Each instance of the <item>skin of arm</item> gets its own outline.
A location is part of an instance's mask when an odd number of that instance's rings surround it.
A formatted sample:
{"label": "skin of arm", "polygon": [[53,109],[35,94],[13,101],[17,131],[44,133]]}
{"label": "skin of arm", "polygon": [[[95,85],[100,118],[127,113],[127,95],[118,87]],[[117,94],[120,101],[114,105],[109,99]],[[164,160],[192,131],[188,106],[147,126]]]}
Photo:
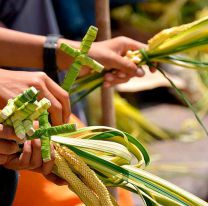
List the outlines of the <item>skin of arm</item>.
{"label": "skin of arm", "polygon": [[[3,51],[0,55],[0,65],[3,66],[27,67],[30,68],[39,68],[39,69],[43,68],[43,46],[46,39],[46,37],[44,36],[30,34],[3,28],[0,28],[0,47],[1,51]],[[61,63],[60,62],[59,68],[61,67],[63,68],[67,68],[68,64],[73,60],[68,57],[67,58],[67,62],[65,56],[58,51],[57,50],[58,65],[59,63],[59,59],[65,61]],[[71,45],[75,46],[76,42],[70,41]]]}
{"label": "skin of arm", "polygon": [[[145,47],[145,45],[139,42],[129,38],[125,37],[117,37],[112,39],[104,41],[98,42],[93,43],[89,53],[90,56],[105,66],[106,70],[111,68],[115,69],[114,74],[110,73],[105,77],[105,81],[104,86],[108,87],[116,84],[121,83],[128,81],[131,77],[136,76],[140,77],[144,76],[144,70],[138,67],[133,63],[129,60],[122,58],[128,50],[136,50]],[[13,66],[17,67],[38,68],[41,70],[43,67],[43,47],[46,37],[43,36],[30,34],[11,30],[10,29],[0,28],[0,48],[2,52],[0,54],[0,66]],[[73,62],[73,58],[67,55],[59,49],[60,43],[66,43],[70,45],[75,48],[79,48],[81,42],[60,38],[58,42],[57,51],[56,50],[57,63],[59,70],[64,70],[68,69],[68,66]],[[87,73],[89,70],[85,68],[83,71],[83,74]]]}

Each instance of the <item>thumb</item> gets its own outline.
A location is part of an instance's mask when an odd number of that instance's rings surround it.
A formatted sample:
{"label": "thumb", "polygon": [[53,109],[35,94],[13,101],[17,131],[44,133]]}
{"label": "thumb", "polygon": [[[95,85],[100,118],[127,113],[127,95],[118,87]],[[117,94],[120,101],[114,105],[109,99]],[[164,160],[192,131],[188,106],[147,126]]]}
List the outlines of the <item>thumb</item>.
{"label": "thumb", "polygon": [[0,124],[0,139],[11,140],[13,140],[17,142],[22,142],[22,140],[16,136],[14,131],[13,128],[12,128],[8,126],[6,126],[2,124]]}

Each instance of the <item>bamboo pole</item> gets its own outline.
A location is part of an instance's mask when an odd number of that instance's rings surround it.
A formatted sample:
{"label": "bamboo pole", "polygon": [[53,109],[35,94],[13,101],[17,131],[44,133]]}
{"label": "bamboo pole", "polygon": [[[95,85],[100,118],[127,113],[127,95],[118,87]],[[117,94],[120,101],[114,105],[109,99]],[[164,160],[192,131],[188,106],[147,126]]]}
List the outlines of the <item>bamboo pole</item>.
{"label": "bamboo pole", "polygon": [[[108,39],[112,38],[111,37],[110,17],[110,15],[109,0],[95,0],[96,16],[96,24],[98,28],[98,35],[97,40],[100,41]],[[114,89],[110,88],[107,89],[103,87],[101,93],[102,111],[102,115],[103,125],[113,127],[115,127],[115,111],[113,103],[113,90]]]}
{"label": "bamboo pole", "polygon": [[[95,0],[96,18],[96,25],[98,28],[98,33],[97,40],[100,41],[106,40],[111,38],[111,34],[110,15],[110,9],[109,0]],[[113,101],[113,92],[114,94],[113,88],[106,88],[102,87],[101,92],[102,115],[102,124],[106,126],[115,127],[115,111]],[[117,197],[117,190],[114,188],[108,188],[111,194],[115,197]]]}

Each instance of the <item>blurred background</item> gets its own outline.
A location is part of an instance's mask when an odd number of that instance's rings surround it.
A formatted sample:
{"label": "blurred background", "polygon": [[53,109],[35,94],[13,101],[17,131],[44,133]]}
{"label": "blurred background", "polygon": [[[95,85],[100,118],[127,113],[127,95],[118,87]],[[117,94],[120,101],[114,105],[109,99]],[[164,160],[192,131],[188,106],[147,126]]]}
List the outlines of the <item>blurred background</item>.
{"label": "blurred background", "polygon": [[[201,130],[194,119],[194,115],[190,111],[177,96],[174,90],[159,72],[154,74],[149,74],[147,69],[146,71],[147,75],[142,79],[134,78],[127,83],[117,87],[120,97],[125,99],[130,105],[116,105],[118,128],[130,131],[134,134],[138,134],[138,138],[144,140],[152,154],[152,163],[148,169],[152,172],[195,194],[205,200],[208,200],[208,175],[207,177],[208,165],[207,161],[208,155],[206,147],[208,141],[206,136]],[[112,27],[112,31],[113,35],[124,35],[145,43],[155,34],[164,29],[190,22],[197,19],[208,15],[208,1],[204,0],[150,0],[146,1],[129,2],[111,9]],[[184,92],[203,119],[205,125],[208,126],[207,111],[207,97],[206,70],[200,73],[190,70],[186,70],[180,67],[167,65],[163,64],[162,68],[180,89]],[[137,113],[138,120],[136,124],[136,120],[131,116],[126,115],[126,119],[122,119],[120,111],[124,111],[125,107],[132,106],[143,116],[140,120]],[[144,127],[142,118],[148,121],[148,127],[151,123],[164,133],[156,133],[157,130]],[[131,122],[127,127],[127,119]]]}
{"label": "blurred background", "polygon": [[[207,138],[195,119],[191,111],[177,96],[175,91],[170,85],[168,81],[158,72],[152,74],[145,68],[146,75],[142,78],[133,78],[127,83],[119,85],[116,88],[114,103],[115,103],[116,119],[117,128],[130,133],[135,136],[147,146],[151,153],[152,163],[147,169],[156,174],[168,180],[200,197],[205,200],[208,200],[208,155],[207,146],[208,142]],[[208,15],[208,2],[204,0],[174,0],[124,1],[111,0],[111,28],[113,37],[123,35],[137,40],[141,42],[147,43],[149,39],[161,30],[175,26],[191,22],[197,19]],[[206,71],[200,72],[184,69],[182,67],[166,65],[162,65],[162,67],[168,76],[185,94],[198,112],[203,121],[206,126],[208,125],[207,111],[208,107],[207,84],[208,77]],[[86,117],[87,115],[88,124],[93,125],[99,124],[101,121],[100,113],[92,108],[99,107],[100,101],[94,101],[100,92],[98,90],[87,99]],[[95,14],[80,6],[81,16],[81,26],[77,31],[75,36],[77,37],[84,25],[88,26],[95,23]],[[61,28],[70,39],[70,32],[66,32],[67,29]],[[92,6],[91,11],[94,11],[94,1],[91,5],[88,0],[88,5]],[[137,198],[135,197],[135,205],[140,205]],[[202,56],[206,59],[208,57]]]}

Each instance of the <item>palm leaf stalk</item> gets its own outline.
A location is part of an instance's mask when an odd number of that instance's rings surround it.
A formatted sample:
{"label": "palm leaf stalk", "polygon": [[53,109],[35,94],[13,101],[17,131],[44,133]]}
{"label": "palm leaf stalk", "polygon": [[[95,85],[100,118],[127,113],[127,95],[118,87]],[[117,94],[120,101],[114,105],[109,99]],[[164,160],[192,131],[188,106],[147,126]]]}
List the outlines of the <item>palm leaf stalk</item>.
{"label": "palm leaf stalk", "polygon": [[[128,134],[112,128],[93,126],[89,127],[83,128],[71,133],[57,136],[51,136],[52,142],[58,143],[59,147],[61,145],[69,149],[84,160],[85,163],[93,170],[106,186],[121,187],[135,193],[140,195],[143,199],[146,205],[163,205],[165,206],[170,205],[191,206],[197,205],[204,206],[208,204],[202,200],[179,188],[174,185],[143,170],[142,168],[149,163],[149,157],[144,147],[135,138]],[[132,159],[134,159],[134,164],[132,164]]]}
{"label": "palm leaf stalk", "polygon": [[[191,23],[168,29],[163,30],[148,41],[148,48],[135,51],[128,51],[125,57],[136,63],[139,66],[144,65],[148,65],[151,67],[156,67],[162,74],[170,83],[176,91],[176,93],[193,112],[197,120],[202,127],[208,137],[208,132],[206,128],[197,114],[196,109],[192,106],[187,98],[164,73],[162,68],[158,65],[153,64],[156,63],[162,63],[173,64],[181,66],[185,68],[195,69],[199,71],[208,69],[208,62],[198,60],[192,57],[188,57],[188,51],[195,49],[203,51],[203,50],[208,44],[208,16],[199,20],[195,21]],[[80,87],[86,92],[82,93],[81,99],[94,89],[102,85],[105,72],[103,72],[98,75],[93,73],[86,77],[80,79],[75,82],[72,92],[72,94],[79,93]],[[77,99],[80,100],[80,98]]]}
{"label": "palm leaf stalk", "polygon": [[[142,170],[145,166],[149,164],[150,159],[147,151],[139,141],[127,133],[112,128],[95,126],[96,127],[88,127],[77,130],[71,125],[68,126],[68,133],[65,124],[62,131],[60,128],[50,126],[48,119],[47,109],[44,108],[42,112],[38,111],[38,115],[28,114],[29,118],[32,115],[38,118],[41,128],[37,132],[40,136],[35,137],[40,139],[45,137],[49,138],[49,143],[43,145],[46,153],[43,157],[48,158],[46,149],[53,143],[55,147],[55,153],[56,157],[53,172],[66,180],[69,184],[70,189],[78,195],[87,206],[109,206],[116,205],[115,201],[111,198],[108,192],[103,185],[109,185],[117,187],[122,187],[140,195],[147,206],[158,205],[205,206],[207,203],[191,194],[186,192],[167,182]],[[14,114],[18,108],[15,107],[7,118]],[[133,165],[132,158],[137,161]],[[28,100],[23,102],[24,103],[31,101],[30,97]],[[34,99],[34,104],[38,100]],[[27,133],[24,135],[29,138]]]}
{"label": "palm leaf stalk", "polygon": [[[49,151],[50,143],[54,144],[56,157],[53,172],[62,178],[68,181],[70,189],[76,193],[87,206],[112,206],[116,204],[108,192],[105,186],[121,187],[140,195],[144,201],[146,205],[161,205],[204,206],[208,204],[200,199],[159,178],[148,173],[142,169],[149,164],[150,160],[148,153],[141,143],[132,136],[127,133],[108,127],[96,126],[82,128],[77,130],[74,124],[63,125],[54,127],[51,127],[48,121],[48,115],[46,108],[37,120],[39,121],[40,128],[36,130],[34,135],[27,139],[41,138],[43,151],[42,154],[45,161],[49,159],[48,155]],[[15,110],[12,115],[15,115]],[[19,118],[22,119],[22,114]],[[134,158],[134,163],[131,162]]]}
{"label": "palm leaf stalk", "polygon": [[[141,195],[146,205],[207,205],[207,203],[191,195],[164,181],[146,173],[147,172],[141,173],[139,168],[144,165],[144,163],[148,164],[149,160],[148,154],[141,144],[134,138],[128,134],[111,128],[90,127],[88,128],[81,129],[71,133],[59,136],[52,136],[51,138],[52,142],[58,143],[67,147],[81,157],[96,173],[101,180],[108,186],[119,186]],[[91,139],[90,141],[98,140],[103,141],[114,141],[118,144],[123,144],[129,152],[135,155],[138,161],[136,166],[127,166],[131,164],[131,160],[127,159],[128,155],[121,157],[117,151],[116,154],[120,156],[113,155],[108,148],[103,148],[108,144],[101,142],[100,146],[96,146],[95,142],[86,142],[85,146],[80,142],[87,139]],[[88,91],[103,83],[102,74],[97,75],[95,72],[96,77],[94,80],[92,76],[85,77],[76,81],[77,84],[83,88],[73,86],[73,92],[76,93],[76,88],[81,91],[87,87]],[[97,131],[101,129],[110,130],[105,132]],[[89,83],[91,88],[85,86]],[[114,152],[117,150],[111,146]],[[61,177],[67,179],[63,174]],[[95,79],[95,85],[92,84]],[[59,145],[56,148],[58,151]],[[122,153],[125,154],[124,149]],[[77,137],[75,141],[74,137]]]}
{"label": "palm leaf stalk", "polygon": [[[70,126],[68,131],[65,124],[62,131],[60,126],[52,128],[48,122],[48,114],[45,110],[39,117],[40,129],[36,130],[37,139],[38,138],[42,139],[42,147],[48,148],[48,143],[45,142],[45,137],[49,138],[56,148],[56,157],[54,171],[56,174],[70,182],[70,188],[78,194],[86,205],[115,205],[103,184],[110,185],[115,187],[119,186],[141,195],[146,203],[149,205],[168,203],[174,203],[180,205],[205,205],[205,202],[183,191],[178,192],[178,188],[172,185],[145,172],[142,172],[142,168],[146,165],[148,165],[150,160],[147,152],[140,142],[130,135],[113,128],[96,126],[83,128],[78,130],[72,124]],[[131,162],[133,156],[137,161],[137,162],[133,164]],[[74,178],[72,183],[71,179],[72,175]],[[59,134],[55,136],[52,134]],[[127,165],[132,165],[131,167]]]}
{"label": "palm leaf stalk", "polygon": [[38,91],[33,87],[31,87],[23,92],[23,93],[19,95],[15,98],[14,99],[10,99],[5,107],[1,110],[0,115],[1,120],[0,123],[4,121],[6,119],[11,116],[16,109],[20,107],[25,103],[29,101],[33,100],[33,99],[38,93]]}
{"label": "palm leaf stalk", "polygon": [[[148,41],[148,47],[145,51],[146,57],[140,51],[134,51],[131,55],[131,51],[128,55],[131,59],[137,57],[137,65],[141,65],[145,63],[148,63],[146,58],[148,56],[148,61],[153,62],[164,62],[178,65],[183,66],[187,68],[202,69],[208,69],[208,63],[195,60],[187,58],[188,57],[183,56],[185,51],[193,49],[198,49],[202,48],[207,45],[208,41],[207,26],[208,28],[208,17],[206,17],[188,24],[183,25],[164,30],[156,35]],[[176,54],[180,52],[180,56]]]}
{"label": "palm leaf stalk", "polygon": [[[41,136],[41,153],[43,161],[46,162],[51,160],[51,153],[50,140],[50,136],[48,135],[48,131],[47,133],[43,133]],[[50,123],[49,122],[48,116],[49,116],[47,111],[45,110],[39,117],[39,125],[40,129],[47,129],[51,127]]]}

